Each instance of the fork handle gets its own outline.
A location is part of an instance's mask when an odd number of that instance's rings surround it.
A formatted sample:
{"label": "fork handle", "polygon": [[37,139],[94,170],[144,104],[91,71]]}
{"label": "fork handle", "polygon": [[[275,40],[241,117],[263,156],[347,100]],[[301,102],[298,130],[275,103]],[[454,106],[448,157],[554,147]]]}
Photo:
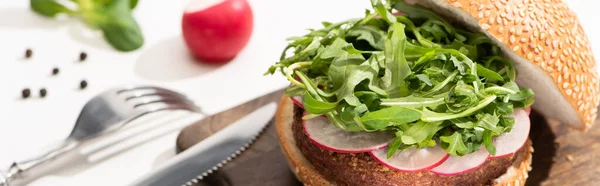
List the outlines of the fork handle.
{"label": "fork handle", "polygon": [[17,186],[22,185],[22,182],[40,175],[36,175],[36,171],[50,165],[53,160],[57,157],[62,155],[72,150],[80,144],[76,141],[68,139],[52,146],[46,150],[41,153],[31,157],[18,161],[13,162],[9,168],[5,171],[0,171],[0,186]]}

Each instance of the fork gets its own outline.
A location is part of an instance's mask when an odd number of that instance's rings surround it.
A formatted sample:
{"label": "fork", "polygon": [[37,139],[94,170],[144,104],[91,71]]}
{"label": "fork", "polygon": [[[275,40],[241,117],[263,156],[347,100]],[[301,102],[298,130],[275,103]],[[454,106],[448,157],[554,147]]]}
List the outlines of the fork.
{"label": "fork", "polygon": [[72,131],[66,139],[48,148],[49,149],[39,154],[21,161],[16,161],[5,171],[0,171],[0,186],[15,186],[23,184],[29,179],[36,176],[36,172],[51,165],[52,160],[80,146],[85,142],[105,134],[114,132],[137,118],[147,114],[165,110],[185,110],[196,113],[205,114],[196,105],[183,94],[165,88],[154,86],[141,86],[124,86],[113,88],[103,92],[89,100],[83,107]]}

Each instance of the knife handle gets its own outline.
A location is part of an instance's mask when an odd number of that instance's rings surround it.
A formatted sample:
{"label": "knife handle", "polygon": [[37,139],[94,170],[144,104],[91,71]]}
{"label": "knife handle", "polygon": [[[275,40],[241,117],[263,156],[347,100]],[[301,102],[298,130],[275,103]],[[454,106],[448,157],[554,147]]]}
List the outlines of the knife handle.
{"label": "knife handle", "polygon": [[67,140],[61,142],[44,151],[40,154],[35,155],[23,160],[13,162],[9,168],[5,171],[0,171],[0,186],[18,186],[23,184],[23,181],[34,178],[39,174],[35,171],[40,171],[37,169],[42,169],[51,162],[58,157],[72,150],[80,144],[76,141],[67,139]]}

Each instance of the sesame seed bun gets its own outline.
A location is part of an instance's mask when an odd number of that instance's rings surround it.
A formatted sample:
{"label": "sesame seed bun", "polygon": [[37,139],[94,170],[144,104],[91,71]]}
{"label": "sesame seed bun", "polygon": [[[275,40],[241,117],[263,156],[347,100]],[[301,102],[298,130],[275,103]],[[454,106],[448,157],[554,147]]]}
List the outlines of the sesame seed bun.
{"label": "sesame seed bun", "polygon": [[[324,186],[337,185],[329,180],[317,170],[303,154],[297,144],[293,134],[292,126],[294,122],[294,105],[290,98],[284,96],[280,101],[276,117],[276,125],[278,137],[281,145],[282,151],[286,159],[291,170],[304,185],[311,186]],[[515,155],[514,160],[505,173],[494,179],[488,182],[496,186],[502,185],[519,186],[524,185],[528,176],[528,173],[531,169],[531,161],[533,149],[531,146],[531,141],[528,140],[521,151]],[[413,179],[421,179],[417,176],[414,176]],[[415,180],[414,183],[418,183],[419,180]],[[365,178],[369,180],[374,178]],[[350,165],[347,169],[351,169]]]}
{"label": "sesame seed bun", "polygon": [[536,93],[533,108],[547,117],[558,120],[580,130],[587,130],[596,118],[597,108],[600,101],[598,75],[596,71],[596,63],[587,37],[575,13],[561,0],[474,0],[407,0],[407,3],[416,3],[432,9],[441,15],[451,18],[472,30],[484,33],[500,46],[506,57],[516,62],[516,67],[518,74],[516,82],[521,86],[530,88]]}

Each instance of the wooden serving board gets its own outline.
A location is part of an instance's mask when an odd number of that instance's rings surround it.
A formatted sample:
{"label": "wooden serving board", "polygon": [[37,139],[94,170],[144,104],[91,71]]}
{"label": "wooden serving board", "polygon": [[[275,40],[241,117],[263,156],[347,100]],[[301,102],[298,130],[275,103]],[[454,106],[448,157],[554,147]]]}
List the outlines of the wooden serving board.
{"label": "wooden serving board", "polygon": [[[532,170],[527,181],[527,185],[561,186],[566,185],[600,185],[600,119],[596,121],[596,126],[584,133],[573,129],[554,121],[549,121],[534,111],[531,115],[532,126],[530,136],[533,142],[534,151],[533,156]],[[210,175],[196,185],[227,186],[265,186],[269,185],[278,186],[290,186],[301,185],[289,169],[286,161],[281,152],[273,119],[264,133],[243,153],[218,171]],[[183,151],[231,123],[260,107],[272,101],[278,102],[283,94],[282,90],[263,96],[234,108],[206,118],[183,129],[179,135],[176,143],[178,151]]]}

